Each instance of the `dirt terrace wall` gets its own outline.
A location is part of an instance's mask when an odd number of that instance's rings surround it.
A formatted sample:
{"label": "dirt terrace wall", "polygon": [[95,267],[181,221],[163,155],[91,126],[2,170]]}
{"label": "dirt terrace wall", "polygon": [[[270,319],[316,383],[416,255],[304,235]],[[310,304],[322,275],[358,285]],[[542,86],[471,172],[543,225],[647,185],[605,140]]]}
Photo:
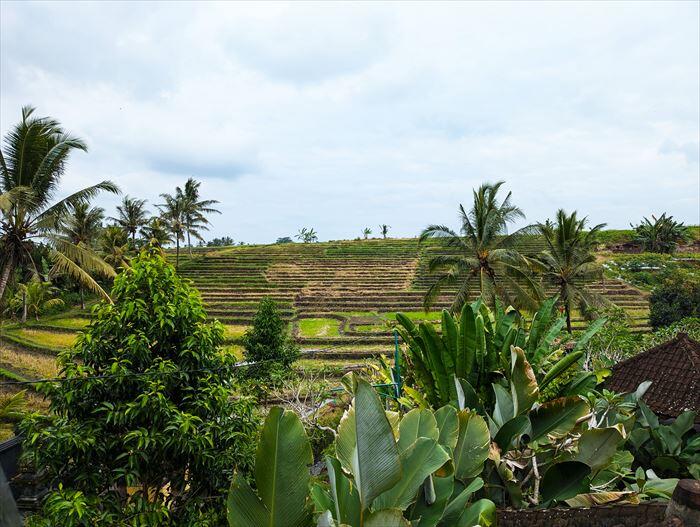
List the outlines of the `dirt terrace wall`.
{"label": "dirt terrace wall", "polygon": [[624,505],[595,507],[591,508],[527,510],[498,510],[498,527],[505,527],[657,527],[663,525],[664,517],[667,503],[653,502],[637,505]]}

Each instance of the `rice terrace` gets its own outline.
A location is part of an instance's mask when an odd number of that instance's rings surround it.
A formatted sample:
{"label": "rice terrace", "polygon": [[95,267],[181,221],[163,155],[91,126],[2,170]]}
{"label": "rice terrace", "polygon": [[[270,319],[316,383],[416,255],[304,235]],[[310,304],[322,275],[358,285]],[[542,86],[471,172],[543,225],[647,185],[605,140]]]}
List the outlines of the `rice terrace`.
{"label": "rice terrace", "polygon": [[687,1],[565,2],[124,2],[0,0],[0,527],[700,527],[700,3]]}

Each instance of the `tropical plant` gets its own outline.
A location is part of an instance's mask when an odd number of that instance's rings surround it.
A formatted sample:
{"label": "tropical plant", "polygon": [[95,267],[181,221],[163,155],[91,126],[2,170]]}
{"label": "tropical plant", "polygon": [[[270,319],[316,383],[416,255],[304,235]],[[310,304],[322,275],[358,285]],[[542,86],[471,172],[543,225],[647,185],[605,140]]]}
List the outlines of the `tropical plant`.
{"label": "tropical plant", "polygon": [[208,230],[209,221],[205,215],[215,213],[220,214],[222,213],[211,206],[220,202],[213,200],[200,200],[199,189],[201,183],[190,177],[186,182],[182,190],[178,187],[176,191],[184,202],[185,231],[187,236],[187,243],[191,253],[191,237],[193,236],[199,240],[203,240],[201,232]]}
{"label": "tropical plant", "polygon": [[[62,381],[43,384],[39,389],[50,399],[50,414],[29,416],[22,424],[26,460],[45,472],[54,491],[49,494],[42,511],[46,525],[79,526],[136,524],[146,526],[201,524],[197,520],[208,511],[223,512],[225,492],[235,465],[244,470],[254,447],[251,439],[257,428],[253,401],[244,396],[231,397],[234,357],[221,351],[224,338],[220,322],[207,323],[199,293],[178,275],[155,248],[144,251],[114,280],[113,305],[102,303],[95,310],[93,322],[80,334],[74,347],[59,354]],[[75,515],[66,520],[69,511]]]}
{"label": "tropical plant", "polygon": [[304,243],[310,243],[318,241],[318,237],[316,231],[312,228],[303,227],[298,233],[295,237],[296,238]]}
{"label": "tropical plant", "polygon": [[148,224],[148,212],[145,207],[146,199],[138,199],[125,196],[122,201],[121,205],[116,207],[117,213],[117,218],[110,217],[109,219],[115,221],[125,232],[131,239],[132,246],[136,245],[136,233]]}
{"label": "tropical plant", "polygon": [[497,298],[510,305],[535,311],[541,299],[540,287],[530,274],[527,260],[516,250],[516,243],[533,228],[527,227],[508,234],[507,225],[518,218],[525,218],[522,210],[511,203],[511,192],[499,204],[498,194],[503,182],[492,184],[486,183],[473,192],[473,205],[468,214],[461,204],[459,212],[461,222],[460,235],[445,225],[430,225],[423,230],[419,239],[422,244],[430,239],[439,240],[443,253],[429,258],[428,271],[439,275],[425,295],[425,308],[429,308],[439,294],[449,287],[456,287],[457,291],[451,309],[457,313],[468,300],[470,292],[475,288],[489,305],[493,306]]}
{"label": "tropical plant", "polygon": [[34,108],[27,106],[22,109],[22,120],[4,137],[6,150],[0,152],[0,192],[2,196],[2,214],[0,221],[0,300],[15,269],[19,267],[28,267],[37,275],[36,263],[31,259],[31,249],[38,239],[42,239],[51,247],[50,256],[52,264],[51,275],[64,274],[103,296],[106,300],[109,296],[90,274],[95,273],[108,277],[114,276],[114,270],[89,248],[78,246],[60,233],[60,226],[69,208],[88,201],[102,191],[117,193],[119,188],[108,180],[78,191],[59,201],[51,203],[53,196],[59,185],[70,154],[74,150],[87,151],[87,145],[80,139],[65,132],[58,121],[47,117],[34,117]]}
{"label": "tropical plant", "polygon": [[565,311],[567,332],[572,333],[571,314],[575,305],[583,315],[590,315],[592,308],[599,308],[607,303],[604,298],[587,287],[588,283],[602,276],[602,269],[596,262],[592,250],[594,246],[597,234],[606,224],[599,224],[586,230],[587,218],[578,219],[576,210],[569,215],[561,208],[556,215],[556,223],[548,222],[537,224],[537,229],[545,240],[546,248],[535,257],[529,259],[532,267],[543,276],[546,283],[554,284]]}
{"label": "tropical plant", "polygon": [[283,372],[288,371],[292,363],[298,358],[299,349],[289,334],[286,323],[279,314],[276,303],[273,299],[265,297],[260,302],[250,328],[246,331],[241,340],[244,348],[244,356],[248,362],[257,363],[247,369],[250,375],[257,377],[269,377],[272,372]]}
{"label": "tropical plant", "polygon": [[12,394],[4,395],[0,396],[0,423],[9,422],[14,422],[19,420],[25,415],[26,397],[26,389]]}
{"label": "tropical plant", "polygon": [[386,412],[376,391],[365,381],[353,376],[345,382],[354,395],[352,406],[345,412],[336,435],[336,457],[327,457],[328,483],[313,483],[310,489],[308,466],[312,461],[311,448],[299,418],[291,412],[275,408],[267,419],[258,449],[256,468],[257,496],[242,476],[235,477],[228,499],[228,518],[230,527],[309,525],[312,513],[310,506],[313,502],[319,526],[345,525],[355,527],[420,525],[425,527],[491,525],[495,522],[495,506],[487,500],[472,501],[472,496],[484,485],[479,475],[489,454],[489,434],[486,421],[471,411],[445,407],[434,413],[428,410],[412,410],[399,421],[398,414]]}
{"label": "tropical plant", "polygon": [[276,242],[274,243],[278,244],[282,244],[291,243],[293,242],[291,238],[292,237],[284,236],[286,237],[281,237],[277,238]]}
{"label": "tropical plant", "polygon": [[635,231],[635,241],[641,244],[645,251],[657,253],[673,253],[678,245],[688,240],[690,236],[688,228],[681,222],[676,222],[672,216],[668,216],[664,213],[659,217],[651,216],[652,221],[645,217],[639,225],[635,226],[631,225]]}
{"label": "tropical plant", "polygon": [[363,236],[365,240],[368,239],[369,235],[373,234],[371,228],[367,227],[365,227],[362,232]]}
{"label": "tropical plant", "polygon": [[[504,310],[498,301],[493,312],[480,300],[464,305],[459,315],[453,315],[444,309],[441,319],[442,332],[438,334],[430,322],[423,322],[416,326],[405,314],[397,313],[397,330],[405,343],[403,358],[405,362],[406,394],[415,402],[436,407],[448,404],[457,404],[458,392],[454,379],[459,379],[472,400],[478,398],[491,408],[496,401],[491,386],[496,381],[510,378],[511,347],[516,346],[523,349],[526,357],[543,389],[567,372],[579,370],[584,347],[605,321],[600,318],[579,338],[574,348],[569,353],[561,347],[562,330],[565,320],[556,312],[557,297],[544,302],[529,324],[513,309]],[[559,387],[561,394],[575,394],[595,385],[595,374],[582,372],[571,377],[571,382]]]}
{"label": "tropical plant", "polygon": [[657,416],[641,401],[638,401],[637,418],[633,429],[630,433],[628,441],[637,466],[652,468],[657,474],[663,477],[686,478],[691,477],[700,481],[700,434],[694,430],[696,412],[690,410],[683,412],[670,424],[661,424]]}
{"label": "tropical plant", "polygon": [[165,203],[156,206],[161,212],[161,219],[163,224],[171,235],[176,245],[176,252],[175,269],[179,269],[179,264],[180,242],[185,239],[187,205],[178,187],[174,196],[166,193],[159,195],[164,199]]}
{"label": "tropical plant", "polygon": [[34,315],[35,319],[39,321],[39,315],[47,311],[64,305],[63,300],[54,296],[60,291],[49,282],[43,281],[34,276],[28,283],[18,284],[16,293],[9,303],[9,308],[15,312],[21,312],[21,322],[25,323],[28,315]]}
{"label": "tropical plant", "polygon": [[160,217],[152,217],[149,221],[140,231],[142,237],[144,237],[148,244],[158,247],[162,247],[172,242],[171,238],[166,225]]}
{"label": "tropical plant", "polygon": [[104,260],[116,270],[124,267],[128,267],[129,263],[129,240],[127,235],[122,228],[116,225],[110,225],[102,230],[99,240],[99,250]]}
{"label": "tropical plant", "polygon": [[230,246],[234,245],[234,239],[229,236],[225,236],[220,238],[215,238],[205,244],[208,247],[217,247]]}
{"label": "tropical plant", "polygon": [[[71,205],[62,221],[61,228],[62,234],[72,243],[80,247],[87,248],[94,250],[99,235],[102,228],[102,222],[104,218],[104,209],[97,207],[91,208],[87,202],[82,202]],[[84,289],[81,283],[78,284],[79,289],[81,308],[85,309]]]}
{"label": "tropical plant", "polygon": [[382,235],[383,239],[386,239],[388,235],[388,233],[391,227],[385,224],[381,224],[380,226],[379,224],[380,234]]}
{"label": "tropical plant", "polygon": [[649,298],[649,322],[654,329],[665,327],[688,317],[700,317],[700,282],[680,275],[676,275],[654,288]]}

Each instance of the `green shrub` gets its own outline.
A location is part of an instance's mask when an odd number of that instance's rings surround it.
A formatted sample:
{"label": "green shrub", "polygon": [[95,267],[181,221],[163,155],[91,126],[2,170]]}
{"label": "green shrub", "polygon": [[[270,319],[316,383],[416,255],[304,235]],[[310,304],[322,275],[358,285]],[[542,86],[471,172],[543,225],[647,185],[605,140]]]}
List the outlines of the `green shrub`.
{"label": "green shrub", "polygon": [[658,328],[668,326],[687,317],[700,317],[700,283],[694,280],[687,279],[682,276],[678,276],[664,282],[664,283],[654,289],[650,297],[650,310],[649,321],[653,328]]}
{"label": "green shrub", "polygon": [[52,484],[59,487],[46,498],[41,515],[34,520],[34,525],[66,526],[121,525],[192,525],[223,508],[223,495],[235,466],[248,471],[257,423],[252,399],[243,397],[231,399],[232,357],[219,351],[223,340],[223,327],[218,322],[207,323],[199,294],[156,252],[144,252],[132,262],[133,266],[117,275],[112,293],[114,304],[101,303],[94,310],[94,319],[72,348],[61,353],[58,360],[63,370],[63,382],[45,384],[40,389],[50,398],[50,416],[32,415],[22,423],[26,460],[45,470]]}
{"label": "green shrub", "polygon": [[252,326],[246,332],[241,340],[244,347],[244,357],[250,362],[261,363],[247,368],[252,377],[270,377],[280,372],[289,371],[291,364],[298,358],[299,350],[289,334],[286,323],[279,314],[275,301],[269,298],[264,298],[260,303],[252,322]]}

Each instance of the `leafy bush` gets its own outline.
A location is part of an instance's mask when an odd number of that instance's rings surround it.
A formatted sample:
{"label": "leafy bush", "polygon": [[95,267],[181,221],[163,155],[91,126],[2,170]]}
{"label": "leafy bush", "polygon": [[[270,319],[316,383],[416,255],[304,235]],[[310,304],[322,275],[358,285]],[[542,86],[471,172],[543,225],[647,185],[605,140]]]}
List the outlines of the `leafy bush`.
{"label": "leafy bush", "polygon": [[32,415],[21,424],[26,437],[25,457],[39,469],[45,469],[52,483],[60,487],[49,495],[34,525],[80,526],[130,524],[143,526],[160,525],[191,525],[223,507],[222,498],[235,465],[246,471],[252,452],[252,438],[257,428],[253,401],[245,397],[231,398],[232,357],[220,351],[224,329],[218,322],[207,323],[199,294],[155,251],[143,252],[116,278],[112,294],[114,304],[102,303],[94,309],[94,320],[79,337],[75,346],[59,355],[63,381],[42,385],[41,390],[50,398],[50,416]]}
{"label": "leafy bush", "polygon": [[242,336],[242,343],[244,347],[244,354],[247,361],[261,363],[247,368],[252,377],[268,377],[288,371],[292,363],[298,358],[299,350],[289,334],[286,323],[279,314],[275,301],[269,298],[264,298],[260,303],[252,322],[252,327]]}
{"label": "leafy bush", "polygon": [[668,326],[687,317],[700,317],[700,282],[693,280],[688,280],[678,276],[665,282],[653,290],[650,299],[650,310],[649,321],[653,328]]}
{"label": "leafy bush", "polygon": [[649,253],[644,253],[633,255],[618,255],[606,261],[603,265],[607,277],[621,279],[643,289],[651,289],[667,280],[680,276],[686,279],[700,281],[700,266],[697,256],[689,255],[681,259],[668,255]]}
{"label": "leafy bush", "polygon": [[675,252],[677,245],[689,239],[690,235],[689,230],[684,226],[682,222],[676,222],[672,216],[668,216],[664,213],[658,218],[652,215],[652,221],[645,217],[639,225],[633,227],[635,231],[635,241],[641,244],[645,251],[669,254]]}

